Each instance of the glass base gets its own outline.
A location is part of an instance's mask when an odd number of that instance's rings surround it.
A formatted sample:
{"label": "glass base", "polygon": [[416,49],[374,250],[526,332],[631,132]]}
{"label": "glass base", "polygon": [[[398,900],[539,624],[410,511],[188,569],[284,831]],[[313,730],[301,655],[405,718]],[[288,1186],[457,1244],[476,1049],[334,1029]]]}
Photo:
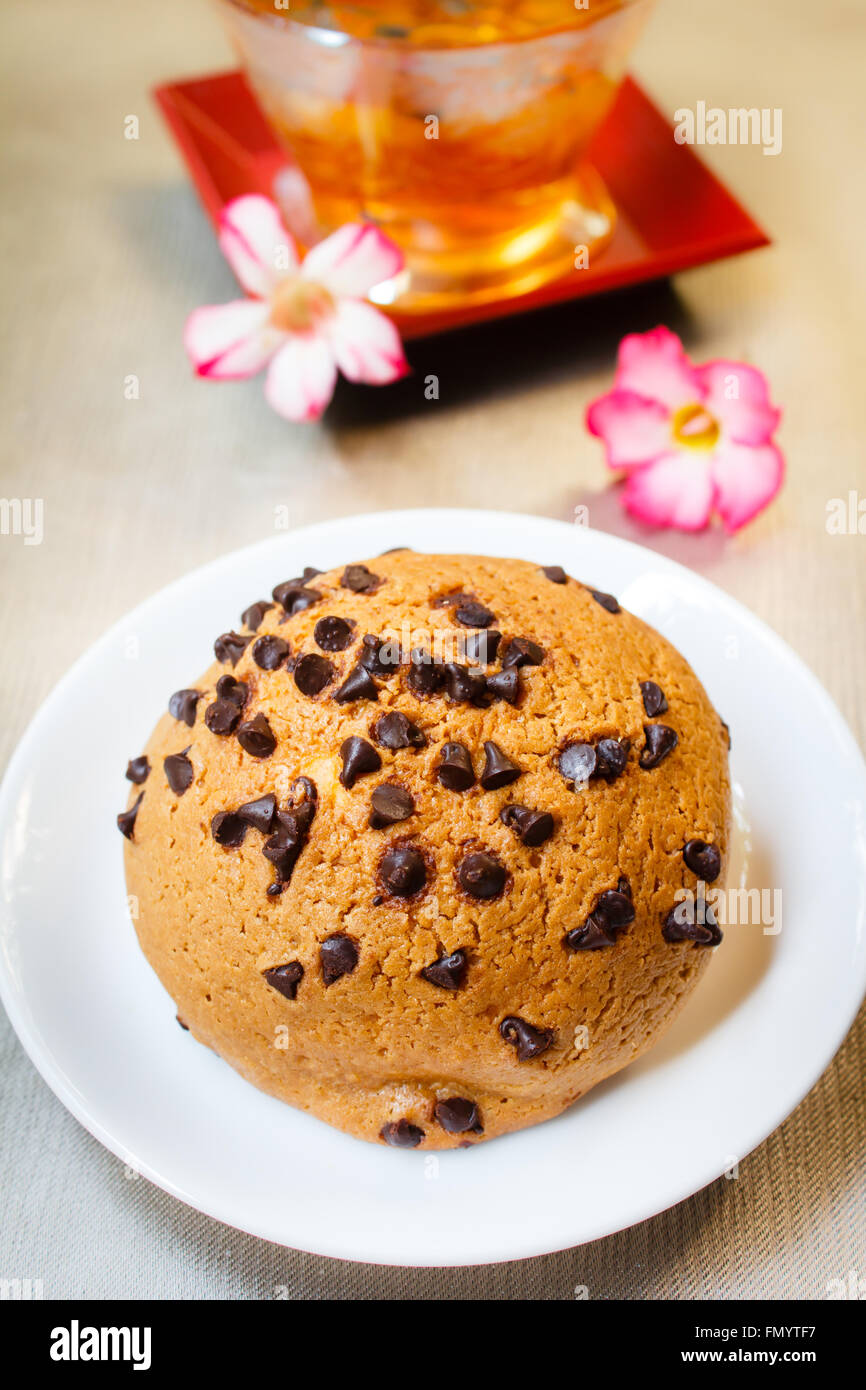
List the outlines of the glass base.
{"label": "glass base", "polygon": [[[610,241],[616,222],[616,208],[602,180],[591,166],[584,164],[554,186],[516,197],[510,205],[440,208],[433,222],[429,208],[396,211],[371,204],[361,212],[402,248],[407,262],[403,273],[373,289],[368,298],[403,317],[516,298],[569,274],[580,274]],[[328,229],[359,216],[358,208],[331,206],[316,198],[316,213],[321,226]]]}

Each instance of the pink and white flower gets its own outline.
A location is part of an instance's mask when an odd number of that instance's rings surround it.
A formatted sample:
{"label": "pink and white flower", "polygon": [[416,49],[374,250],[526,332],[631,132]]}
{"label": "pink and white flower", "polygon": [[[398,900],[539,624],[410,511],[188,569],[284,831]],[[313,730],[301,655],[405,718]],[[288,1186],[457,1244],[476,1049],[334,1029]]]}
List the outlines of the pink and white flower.
{"label": "pink and white flower", "polygon": [[274,202],[261,195],[243,195],[225,206],[220,221],[219,244],[241,284],[252,298],[196,309],[187,320],[183,341],[197,375],[213,380],[233,380],[250,377],[266,367],[265,397],[276,412],[293,421],[318,419],[333,395],[338,369],[350,380],[379,386],[396,380],[408,371],[399,335],[393,323],[364,298],[374,286],[395,276],[403,267],[403,253],[372,224],[348,223],[312,247],[302,260]]}
{"label": "pink and white flower", "polygon": [[720,359],[698,367],[691,364],[678,337],[663,326],[650,332],[626,336],[620,344],[614,389],[591,403],[587,412],[587,428],[604,442],[608,466],[627,474],[622,499],[625,509],[646,523],[692,531],[704,529],[715,511],[729,532],[736,531],[766,507],[780,489],[784,474],[784,457],[772,441],[781,413],[770,404],[767,379],[753,366]]}

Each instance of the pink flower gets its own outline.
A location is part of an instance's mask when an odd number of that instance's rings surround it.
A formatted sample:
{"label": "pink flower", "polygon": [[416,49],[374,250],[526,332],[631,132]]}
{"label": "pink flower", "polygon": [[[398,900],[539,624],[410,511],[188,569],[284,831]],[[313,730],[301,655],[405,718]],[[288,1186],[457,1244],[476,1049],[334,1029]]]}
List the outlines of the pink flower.
{"label": "pink flower", "polygon": [[408,371],[399,335],[392,322],[363,298],[372,287],[398,274],[404,264],[401,251],[371,224],[349,223],[312,247],[302,261],[275,204],[262,195],[243,195],[225,206],[220,221],[220,245],[242,286],[253,298],[196,309],[187,320],[184,336],[185,348],[198,375],[214,380],[245,379],[266,367],[265,397],[278,413],[293,421],[316,420],[331,400],[338,369],[351,381],[380,385],[396,380]]}
{"label": "pink flower", "polygon": [[609,467],[627,472],[622,501],[626,509],[645,523],[693,531],[705,528],[715,510],[730,533],[737,530],[768,505],[783,484],[784,457],[771,440],[781,413],[770,404],[767,381],[760,371],[745,364],[720,359],[695,368],[690,362],[678,337],[663,326],[648,333],[626,336],[620,344],[614,389],[588,406],[587,429],[603,440]]}

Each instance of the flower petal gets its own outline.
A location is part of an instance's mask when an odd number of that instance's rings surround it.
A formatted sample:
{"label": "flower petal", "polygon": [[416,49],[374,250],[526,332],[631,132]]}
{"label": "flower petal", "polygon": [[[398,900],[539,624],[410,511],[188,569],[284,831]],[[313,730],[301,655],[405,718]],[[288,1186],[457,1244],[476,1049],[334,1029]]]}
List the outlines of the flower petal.
{"label": "flower petal", "polygon": [[785,472],[784,457],[775,445],[768,444],[755,448],[724,440],[713,454],[711,470],[716,492],[716,508],[729,532],[737,530],[769,504],[781,487]]}
{"label": "flower petal", "polygon": [[720,422],[727,437],[738,443],[755,446],[768,443],[778,425],[781,412],[770,404],[767,378],[759,370],[747,364],[724,360],[716,360],[697,368],[697,374],[702,386],[708,411]]}
{"label": "flower petal", "polygon": [[218,305],[202,307],[189,314],[184,331],[184,346],[197,374],[212,379],[238,379],[253,375],[264,367],[281,340],[281,336],[267,326],[269,308],[260,301],[245,299]]}
{"label": "flower petal", "polygon": [[286,225],[296,239],[304,245],[310,246],[322,238],[323,232],[317,221],[309,183],[296,165],[285,165],[274,178],[273,190]]}
{"label": "flower petal", "polygon": [[374,286],[398,273],[403,268],[404,258],[398,247],[370,223],[348,223],[314,246],[306,255],[301,268],[301,276],[322,283],[334,296],[363,297]]}
{"label": "flower petal", "polygon": [[673,411],[684,405],[703,400],[703,392],[699,378],[684,351],[680,339],[666,328],[661,326],[647,333],[627,335],[620,343],[615,384],[616,388],[632,391],[647,398],[660,401]]}
{"label": "flower petal", "polygon": [[656,526],[672,526],[687,531],[699,531],[709,523],[715,493],[710,466],[710,457],[696,458],[693,452],[680,451],[630,473],[621,498],[626,510],[648,524]]}
{"label": "flower petal", "polygon": [[224,208],[220,218],[219,244],[243,288],[256,297],[266,298],[284,276],[297,270],[298,258],[294,240],[284,225],[276,205],[264,195],[249,194],[234,199]]}
{"label": "flower petal", "polygon": [[648,399],[632,391],[616,389],[591,403],[587,412],[587,426],[590,432],[604,441],[608,466],[612,468],[629,468],[646,464],[669,452],[672,445],[670,413],[660,401]]}
{"label": "flower petal", "polygon": [[329,344],[323,336],[313,333],[290,335],[271,362],[266,378],[265,395],[268,402],[277,413],[292,421],[306,421],[318,419],[331,399],[336,379],[336,364]]}
{"label": "flower petal", "polygon": [[339,369],[349,380],[374,385],[382,385],[396,380],[405,375],[408,369],[399,334],[395,326],[386,316],[364,301],[353,299],[343,299],[338,302],[335,313],[329,321],[328,330],[332,349]]}

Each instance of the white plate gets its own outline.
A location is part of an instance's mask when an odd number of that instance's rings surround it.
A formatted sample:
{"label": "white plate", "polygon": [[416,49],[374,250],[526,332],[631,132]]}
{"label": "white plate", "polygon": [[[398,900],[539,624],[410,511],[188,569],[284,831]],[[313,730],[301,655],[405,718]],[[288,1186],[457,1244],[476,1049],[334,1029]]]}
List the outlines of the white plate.
{"label": "white plate", "polygon": [[[191,1206],[257,1235],[319,1254],[394,1264],[460,1264],[530,1257],[606,1235],[673,1205],[714,1179],[763,1140],[804,1096],[836,1053],[866,989],[866,770],[854,740],[827,694],[787,647],[751,614],[706,581],[654,553],[605,534],[535,517],[487,512],[410,511],[341,519],[269,540],[208,565],[148,600],[83,656],[47,700],[19,745],[0,791],[2,866],[2,997],[19,1037],[44,1078],[71,1112],[122,1160]],[[662,631],[691,661],[732,730],[742,862],[749,885],[781,893],[782,930],[773,935],[758,924],[732,926],[695,999],[656,1049],[553,1122],[465,1151],[428,1155],[367,1146],[258,1092],[176,1026],[173,1007],[140,953],[126,912],[121,843],[113,818],[125,803],[125,761],[139,752],[168,696],[211,662],[211,642],[251,600],[311,562],[325,568],[376,554],[400,542],[421,550],[499,554],[558,564],[605,590]]]}

